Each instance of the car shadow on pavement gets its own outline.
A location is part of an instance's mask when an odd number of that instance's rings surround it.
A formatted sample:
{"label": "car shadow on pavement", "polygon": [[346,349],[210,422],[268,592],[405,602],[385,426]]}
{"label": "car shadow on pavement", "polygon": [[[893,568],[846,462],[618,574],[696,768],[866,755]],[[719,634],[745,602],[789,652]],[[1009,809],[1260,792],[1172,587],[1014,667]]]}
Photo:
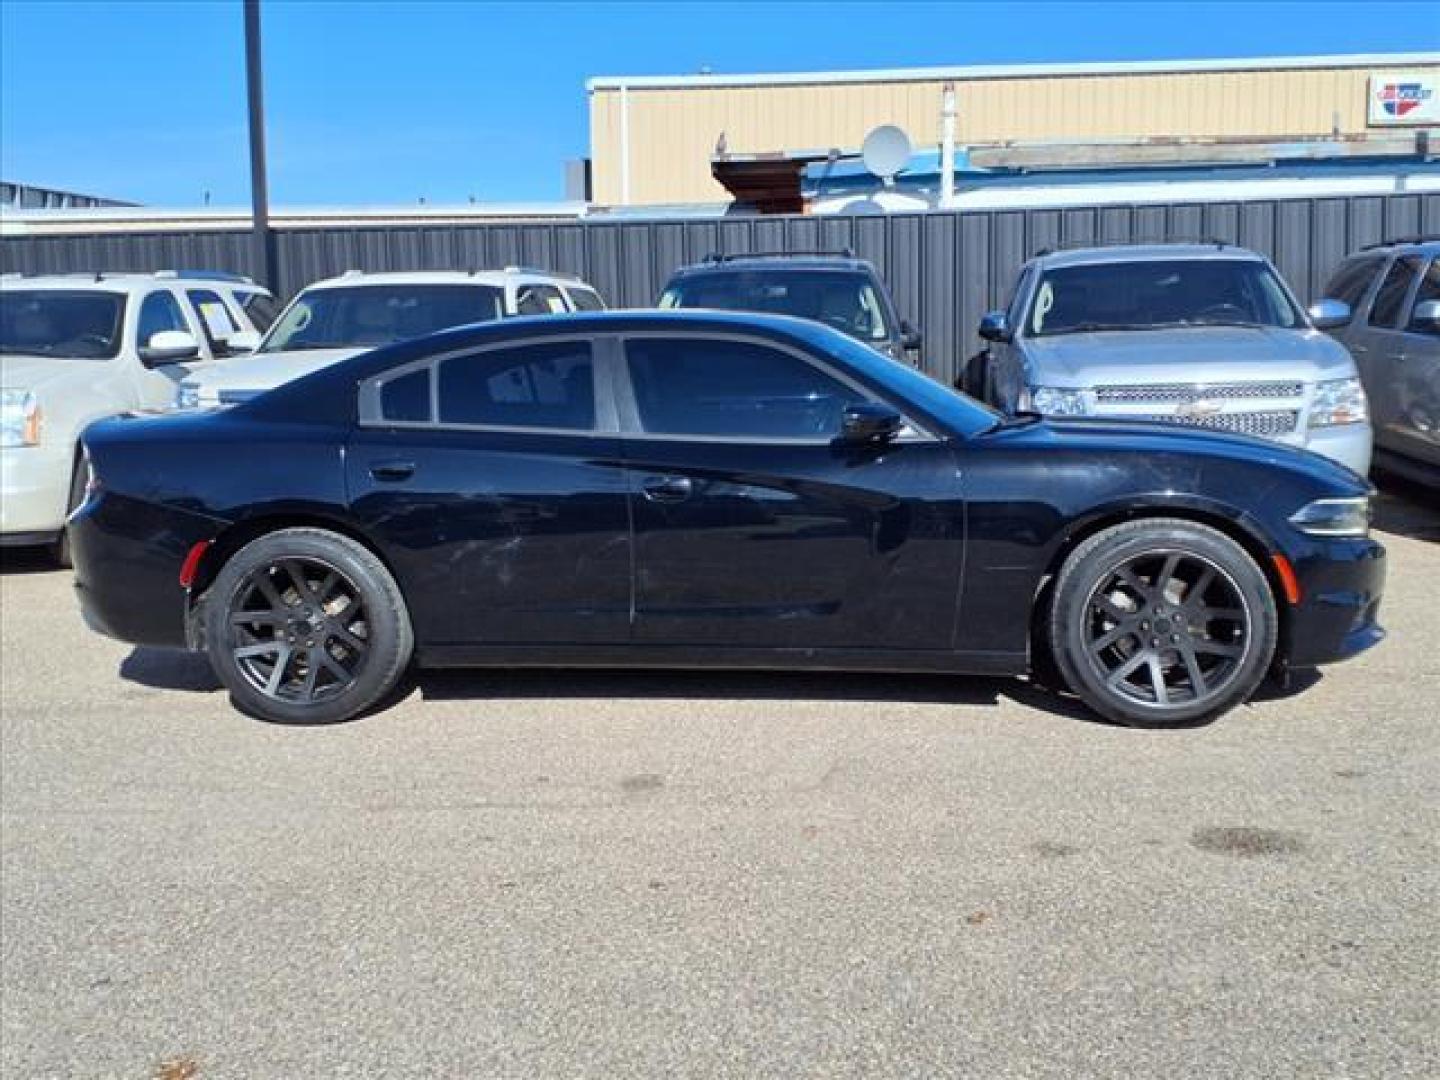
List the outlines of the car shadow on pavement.
{"label": "car shadow on pavement", "polygon": [[49,547],[0,547],[0,573],[5,575],[16,574],[59,573],[62,569],[55,561]]}
{"label": "car shadow on pavement", "polygon": [[1378,531],[1431,542],[1440,542],[1440,494],[1421,485],[1384,473],[1377,473],[1373,478],[1380,493],[1374,504],[1373,526]]}
{"label": "car shadow on pavement", "polygon": [[138,646],[122,662],[119,669],[120,678],[149,688],[193,692],[215,692],[224,688],[215,675],[205,654],[176,649]]}
{"label": "car shadow on pavement", "polygon": [[[412,672],[370,715],[384,711],[417,693],[422,701],[476,701],[510,699],[669,699],[743,701],[829,701],[996,706],[1004,699],[1051,714],[1101,725],[1106,723],[1077,702],[1022,679],[973,676],[793,672],[632,670],[628,669],[471,669]],[[118,672],[123,680],[153,689],[197,693],[217,693],[224,690],[204,654],[175,649],[138,646],[122,661]]]}

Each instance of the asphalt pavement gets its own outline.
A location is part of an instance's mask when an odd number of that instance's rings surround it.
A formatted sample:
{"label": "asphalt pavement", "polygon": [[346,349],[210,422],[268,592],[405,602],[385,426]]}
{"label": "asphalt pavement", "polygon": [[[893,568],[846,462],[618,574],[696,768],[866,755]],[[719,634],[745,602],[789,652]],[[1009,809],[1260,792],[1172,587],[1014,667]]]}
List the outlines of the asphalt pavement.
{"label": "asphalt pavement", "polygon": [[65,574],[11,551],[0,579],[0,1071],[7,1077],[651,1076],[1436,1077],[1440,1069],[1440,516],[1411,492],[1383,500],[1379,523],[1392,560],[1383,620],[1392,636],[1372,653],[1194,731],[1148,732],[1114,728],[1017,680],[809,675],[505,672],[426,675],[399,707],[349,724],[311,729],[264,724],[233,711],[201,658],[111,643],[84,630]]}

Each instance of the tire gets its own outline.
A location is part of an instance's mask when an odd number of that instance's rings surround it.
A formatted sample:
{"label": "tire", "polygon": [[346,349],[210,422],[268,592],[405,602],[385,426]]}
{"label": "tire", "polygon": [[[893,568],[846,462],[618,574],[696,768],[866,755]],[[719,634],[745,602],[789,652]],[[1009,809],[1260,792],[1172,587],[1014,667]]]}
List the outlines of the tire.
{"label": "tire", "polygon": [[396,687],[413,654],[413,632],[403,595],[385,565],[364,546],[343,535],[316,528],[288,528],[263,536],[246,545],[223,566],[207,594],[203,613],[206,646],[213,668],[240,709],[265,720],[293,724],[321,724],[349,720],[371,708]]}
{"label": "tire", "polygon": [[1065,562],[1057,578],[1049,622],[1051,651],[1067,686],[1093,710],[1110,721],[1134,727],[1183,727],[1207,722],[1248,699],[1267,674],[1276,646],[1279,618],[1274,595],[1260,566],[1240,545],[1218,530],[1183,519],[1146,519],[1111,527],[1084,541]]}
{"label": "tire", "polygon": [[[65,513],[66,519],[84,501],[86,480],[82,459],[77,455],[71,478]],[[62,523],[60,534],[50,545],[49,549],[51,558],[60,568],[69,569],[73,566],[67,526]]]}

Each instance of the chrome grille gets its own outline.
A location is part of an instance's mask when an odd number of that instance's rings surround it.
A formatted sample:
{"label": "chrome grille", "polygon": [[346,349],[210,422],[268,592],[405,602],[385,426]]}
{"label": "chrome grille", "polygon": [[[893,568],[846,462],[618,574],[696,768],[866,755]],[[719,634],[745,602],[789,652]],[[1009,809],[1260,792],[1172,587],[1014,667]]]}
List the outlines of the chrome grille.
{"label": "chrome grille", "polygon": [[1258,412],[1219,414],[1204,416],[1182,416],[1177,414],[1137,416],[1132,419],[1176,424],[1263,437],[1278,437],[1293,433],[1298,428],[1299,410],[1275,410]]}
{"label": "chrome grille", "polygon": [[1235,400],[1266,398],[1293,398],[1302,396],[1303,384],[1299,382],[1260,382],[1262,383],[1198,384],[1111,385],[1096,387],[1097,400],[1103,403],[1188,401],[1202,399]]}

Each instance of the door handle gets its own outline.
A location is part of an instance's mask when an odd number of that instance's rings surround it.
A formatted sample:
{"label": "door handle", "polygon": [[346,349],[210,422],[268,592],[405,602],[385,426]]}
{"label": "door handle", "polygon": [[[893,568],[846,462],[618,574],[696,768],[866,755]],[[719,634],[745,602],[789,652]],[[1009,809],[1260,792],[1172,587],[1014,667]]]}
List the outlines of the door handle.
{"label": "door handle", "polygon": [[413,462],[403,461],[383,461],[370,464],[369,472],[373,479],[384,482],[394,482],[409,479],[415,473],[415,466]]}
{"label": "door handle", "polygon": [[690,478],[682,476],[653,476],[645,479],[641,485],[645,496],[648,500],[659,503],[677,503],[685,501],[693,494],[694,486]]}

